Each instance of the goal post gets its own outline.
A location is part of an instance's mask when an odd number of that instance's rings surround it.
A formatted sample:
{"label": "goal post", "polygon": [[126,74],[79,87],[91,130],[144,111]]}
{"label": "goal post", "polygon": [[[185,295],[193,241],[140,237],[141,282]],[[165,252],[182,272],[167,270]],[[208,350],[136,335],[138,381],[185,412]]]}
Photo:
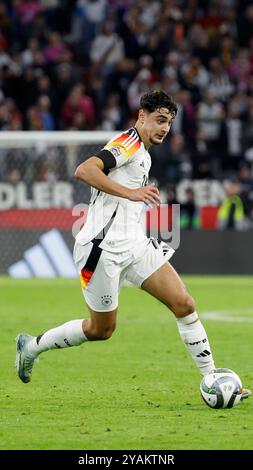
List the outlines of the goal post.
{"label": "goal post", "polygon": [[115,134],[121,131],[10,131],[0,131],[0,148],[21,148],[38,143],[43,141],[49,145],[56,145],[71,144],[78,145],[93,144],[97,145],[105,143],[112,138]]}

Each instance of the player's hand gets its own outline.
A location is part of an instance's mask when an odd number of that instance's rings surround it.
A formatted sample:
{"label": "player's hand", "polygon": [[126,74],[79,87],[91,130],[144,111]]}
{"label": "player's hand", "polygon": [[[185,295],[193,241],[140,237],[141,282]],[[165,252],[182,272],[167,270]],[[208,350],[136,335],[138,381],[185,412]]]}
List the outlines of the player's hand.
{"label": "player's hand", "polygon": [[128,199],[132,201],[141,201],[145,203],[150,207],[157,206],[159,206],[160,202],[159,191],[157,187],[153,185],[149,185],[137,189],[131,190],[129,190],[129,194]]}

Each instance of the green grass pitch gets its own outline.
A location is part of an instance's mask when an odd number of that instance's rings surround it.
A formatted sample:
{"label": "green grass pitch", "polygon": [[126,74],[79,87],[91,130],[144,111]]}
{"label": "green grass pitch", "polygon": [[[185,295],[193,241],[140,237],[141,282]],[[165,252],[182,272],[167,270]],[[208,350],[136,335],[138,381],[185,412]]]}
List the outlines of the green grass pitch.
{"label": "green grass pitch", "polygon": [[[183,449],[253,449],[253,398],[246,400],[231,410],[214,410],[207,407],[199,396],[200,376],[179,336],[173,315],[160,303],[142,291],[133,287],[122,288],[117,330],[109,341],[88,343],[74,348],[46,352],[40,356],[40,362],[35,365],[31,384],[24,384],[17,378],[14,366],[15,347],[14,338],[19,332],[28,332],[35,335],[71,319],[87,317],[78,280],[15,280],[0,278],[1,315],[1,359],[0,449],[130,449],[168,450]],[[253,334],[252,277],[196,277],[184,276],[184,280],[190,292],[195,298],[211,343],[217,367],[233,368],[240,376],[245,386],[253,388],[253,360],[252,340]]]}

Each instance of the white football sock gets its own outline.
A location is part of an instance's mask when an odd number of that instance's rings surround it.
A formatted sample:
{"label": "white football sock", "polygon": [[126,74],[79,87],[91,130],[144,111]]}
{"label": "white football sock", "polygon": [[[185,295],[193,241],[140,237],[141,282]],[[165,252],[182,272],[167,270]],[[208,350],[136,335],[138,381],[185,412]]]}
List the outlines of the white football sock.
{"label": "white football sock", "polygon": [[82,328],[83,319],[78,320],[74,320],[67,322],[60,326],[49,330],[42,334],[36,337],[29,343],[28,348],[29,353],[38,355],[39,354],[50,349],[64,348],[79,345],[84,342],[88,340],[85,335]]}
{"label": "white football sock", "polygon": [[200,321],[196,312],[193,313],[185,317],[177,319],[177,323],[180,335],[186,346],[190,352],[192,356],[194,361],[199,369],[202,375],[206,374],[215,368],[211,350],[205,329]]}

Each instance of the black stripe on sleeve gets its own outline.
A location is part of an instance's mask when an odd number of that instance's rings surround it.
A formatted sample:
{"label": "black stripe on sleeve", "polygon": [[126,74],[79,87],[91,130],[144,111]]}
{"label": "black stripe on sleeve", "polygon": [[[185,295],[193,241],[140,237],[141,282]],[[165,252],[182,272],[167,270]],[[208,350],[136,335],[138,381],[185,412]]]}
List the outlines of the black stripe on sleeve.
{"label": "black stripe on sleeve", "polygon": [[104,149],[95,154],[94,155],[102,160],[104,164],[104,171],[106,171],[116,166],[116,160],[112,153],[108,150]]}

